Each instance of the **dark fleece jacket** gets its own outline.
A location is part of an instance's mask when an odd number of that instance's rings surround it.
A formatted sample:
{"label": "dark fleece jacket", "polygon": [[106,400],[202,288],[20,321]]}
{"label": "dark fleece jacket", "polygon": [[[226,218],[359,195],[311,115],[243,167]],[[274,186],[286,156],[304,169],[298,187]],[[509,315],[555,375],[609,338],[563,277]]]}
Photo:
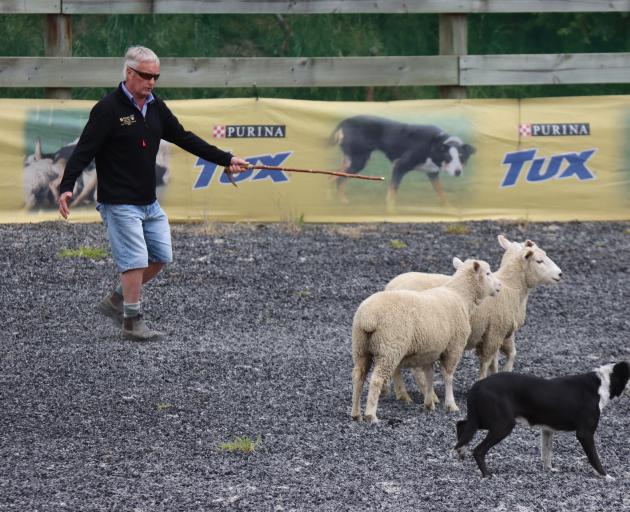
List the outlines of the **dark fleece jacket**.
{"label": "dark fleece jacket", "polygon": [[185,130],[163,101],[154,95],[155,100],[148,105],[145,119],[119,86],[117,90],[106,96],[94,106],[75,149],[67,162],[59,190],[60,194],[72,190],[78,177],[95,157],[98,184],[97,191],[97,201],[105,203],[145,205],[156,201],[156,177],[155,173],[156,157],[161,138],[199,157],[224,167],[229,165],[232,155],[207,143],[191,132]]}

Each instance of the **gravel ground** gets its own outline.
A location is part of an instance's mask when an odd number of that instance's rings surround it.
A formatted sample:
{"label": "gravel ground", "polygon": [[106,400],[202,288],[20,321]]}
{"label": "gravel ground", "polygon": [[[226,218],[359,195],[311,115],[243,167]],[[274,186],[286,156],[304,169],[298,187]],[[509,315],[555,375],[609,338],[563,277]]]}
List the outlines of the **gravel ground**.
{"label": "gravel ground", "polygon": [[[538,432],[521,427],[489,454],[488,463],[496,476],[483,480],[470,454],[462,462],[452,456],[455,420],[465,415],[465,393],[476,377],[477,365],[472,353],[465,354],[456,375],[455,394],[462,413],[423,412],[415,385],[407,381],[416,404],[405,405],[385,396],[379,404],[380,424],[353,423],[350,418],[351,384],[350,326],[358,303],[399,273],[415,269],[450,273],[451,256],[484,258],[496,269],[502,252],[495,238],[501,231],[514,240],[534,239],[565,272],[562,283],[535,290],[530,297],[527,323],[517,337],[517,370],[547,376],[582,372],[629,356],[628,327],[630,223],[525,224],[480,222],[466,224],[469,233],[451,233],[447,224],[313,225],[185,225],[173,227],[175,262],[145,290],[145,311],[150,324],[167,332],[163,341],[141,344],[122,340],[111,323],[97,314],[95,306],[116,279],[111,259],[60,258],[59,250],[84,246],[107,247],[102,225],[55,223],[0,226],[2,345],[0,380],[0,511],[21,511],[386,510],[481,511],[630,510],[630,397],[614,401],[604,412],[597,435],[600,458],[616,482],[596,479],[573,434],[558,434],[554,440],[554,462],[560,472],[544,473],[540,461]],[[253,454],[231,453],[218,449],[237,435],[261,440]],[[444,388],[438,376],[436,391],[442,397]]]}

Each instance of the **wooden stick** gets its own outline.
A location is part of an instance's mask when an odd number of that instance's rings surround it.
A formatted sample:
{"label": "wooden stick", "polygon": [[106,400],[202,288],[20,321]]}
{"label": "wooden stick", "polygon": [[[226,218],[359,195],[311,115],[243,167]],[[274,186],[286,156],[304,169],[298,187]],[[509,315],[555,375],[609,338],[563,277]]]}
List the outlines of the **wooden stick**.
{"label": "wooden stick", "polygon": [[[337,171],[289,168],[276,166],[258,165],[249,164],[242,172],[253,169],[277,171],[290,172],[297,172],[317,174],[323,174],[343,177],[376,181],[383,181],[385,177],[375,176],[365,176]],[[228,170],[228,168],[224,168],[224,173],[226,173],[231,183],[235,186],[237,186],[232,174],[238,174]]]}
{"label": "wooden stick", "polygon": [[281,167],[277,166],[259,165],[254,165],[250,164],[247,169],[254,169],[278,171],[310,173],[317,174],[324,174],[344,177],[376,181],[383,181],[385,177],[377,176],[366,176],[338,171],[319,170],[311,169],[302,169]]}

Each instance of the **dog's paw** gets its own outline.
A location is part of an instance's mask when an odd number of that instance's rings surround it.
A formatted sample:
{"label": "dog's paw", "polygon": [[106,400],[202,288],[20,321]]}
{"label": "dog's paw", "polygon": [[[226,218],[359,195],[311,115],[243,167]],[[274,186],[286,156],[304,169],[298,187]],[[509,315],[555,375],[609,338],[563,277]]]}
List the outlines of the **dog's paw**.
{"label": "dog's paw", "polygon": [[451,450],[451,452],[452,456],[457,458],[461,461],[463,461],[464,460],[466,451],[464,447],[460,447],[462,448],[458,448]]}

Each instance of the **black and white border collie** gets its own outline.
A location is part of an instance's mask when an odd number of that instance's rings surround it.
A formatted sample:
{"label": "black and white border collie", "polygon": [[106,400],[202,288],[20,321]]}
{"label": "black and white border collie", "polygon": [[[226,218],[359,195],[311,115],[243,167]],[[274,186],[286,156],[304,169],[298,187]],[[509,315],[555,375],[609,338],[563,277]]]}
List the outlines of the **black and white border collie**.
{"label": "black and white border collie", "polygon": [[487,436],[473,451],[473,455],[484,477],[491,476],[484,459],[491,447],[497,444],[510,434],[517,422],[542,428],[541,449],[544,468],[551,470],[551,458],[552,438],[554,431],[574,431],[592,466],[601,478],[613,479],[603,469],[595,447],[594,438],[601,412],[610,400],[621,395],[624,390],[630,388],[630,362],[623,361],[615,364],[606,365],[588,373],[549,379],[515,373],[497,373],[477,382],[470,389],[467,400],[467,419],[457,422],[457,443],[454,449],[462,456],[464,446],[468,444],[479,429],[488,430]]}
{"label": "black and white border collie", "polygon": [[[404,123],[375,116],[361,115],[342,120],[334,131],[332,137],[333,142],[339,144],[344,156],[342,171],[356,175],[364,169],[373,151],[380,151],[393,163],[392,174],[387,197],[388,204],[395,203],[397,191],[404,175],[415,169],[425,172],[429,178],[441,203],[446,203],[446,197],[439,178],[440,171],[450,176],[459,176],[463,174],[464,166],[476,149],[471,144],[464,144],[460,138],[449,134],[437,126]],[[348,179],[340,176],[337,180],[338,195],[343,202],[347,202],[342,188]]]}

